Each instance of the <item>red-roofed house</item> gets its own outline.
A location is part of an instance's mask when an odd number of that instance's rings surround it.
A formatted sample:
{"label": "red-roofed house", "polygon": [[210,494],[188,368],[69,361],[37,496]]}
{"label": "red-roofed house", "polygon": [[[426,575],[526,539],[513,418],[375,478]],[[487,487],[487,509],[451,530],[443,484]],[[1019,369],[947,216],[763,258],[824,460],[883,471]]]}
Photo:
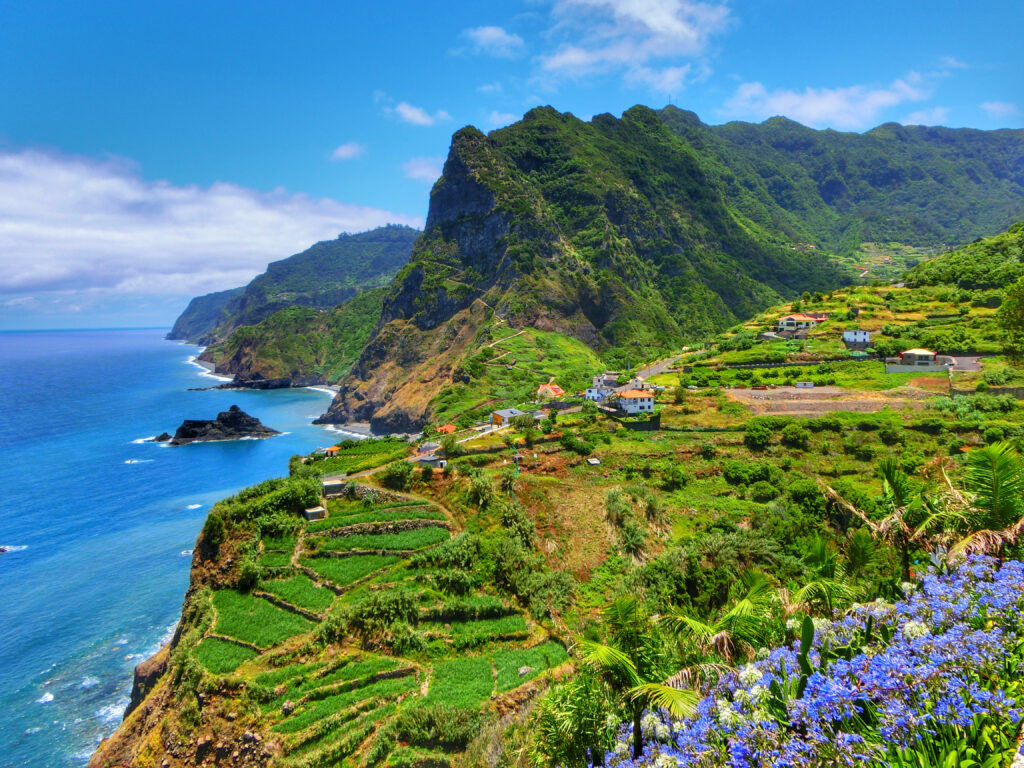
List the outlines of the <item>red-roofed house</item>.
{"label": "red-roofed house", "polygon": [[340,447],[336,445],[324,449],[324,454],[329,457],[336,456],[340,451]]}
{"label": "red-roofed house", "polygon": [[446,424],[437,428],[436,432],[439,434],[451,434],[457,431],[457,426],[453,424]]}
{"label": "red-roofed house", "polygon": [[564,396],[564,390],[559,385],[552,383],[547,383],[540,386],[537,391],[538,398],[556,398]]}
{"label": "red-roofed house", "polygon": [[779,331],[791,331],[814,328],[824,317],[819,315],[801,314],[792,314],[782,317],[777,321],[776,328]]}
{"label": "red-roofed house", "polygon": [[652,392],[638,389],[629,389],[618,394],[618,407],[627,413],[634,414],[654,411],[654,397]]}

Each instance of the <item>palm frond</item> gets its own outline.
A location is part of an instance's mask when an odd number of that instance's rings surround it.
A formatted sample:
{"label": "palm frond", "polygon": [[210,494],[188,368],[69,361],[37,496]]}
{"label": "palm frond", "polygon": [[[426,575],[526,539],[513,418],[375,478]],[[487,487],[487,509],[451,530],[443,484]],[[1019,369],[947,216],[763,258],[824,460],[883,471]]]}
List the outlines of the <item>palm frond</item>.
{"label": "palm frond", "polygon": [[644,683],[633,688],[630,692],[630,697],[634,700],[641,699],[646,700],[649,704],[666,710],[675,717],[683,718],[692,716],[696,710],[696,706],[699,701],[699,696],[695,691],[677,688],[667,684],[659,683]]}
{"label": "palm frond", "polygon": [[642,682],[631,658],[625,653],[611,646],[590,641],[582,641],[580,645],[583,652],[585,661],[599,668],[629,679],[632,685],[636,685]]}

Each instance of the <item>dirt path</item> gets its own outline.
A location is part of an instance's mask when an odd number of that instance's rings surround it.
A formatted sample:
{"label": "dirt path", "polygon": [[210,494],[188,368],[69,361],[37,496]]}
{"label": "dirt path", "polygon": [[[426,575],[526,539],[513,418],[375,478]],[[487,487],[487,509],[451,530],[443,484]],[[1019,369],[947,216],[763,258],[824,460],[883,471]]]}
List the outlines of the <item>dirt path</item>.
{"label": "dirt path", "polygon": [[811,389],[798,389],[794,387],[781,387],[765,390],[743,389],[731,389],[726,391],[730,398],[744,405],[756,414],[772,415],[815,416],[825,413],[843,411],[847,412],[870,413],[880,411],[887,407],[893,408],[920,407],[924,398],[933,397],[934,393],[906,387],[887,391],[853,391],[834,386],[824,386]]}

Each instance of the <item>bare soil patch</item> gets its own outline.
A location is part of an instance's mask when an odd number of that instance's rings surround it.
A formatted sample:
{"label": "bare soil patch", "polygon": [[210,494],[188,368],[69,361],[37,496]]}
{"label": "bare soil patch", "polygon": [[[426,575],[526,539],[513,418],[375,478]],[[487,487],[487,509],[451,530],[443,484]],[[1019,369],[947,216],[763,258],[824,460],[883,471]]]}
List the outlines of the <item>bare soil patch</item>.
{"label": "bare soil patch", "polygon": [[768,390],[734,389],[728,391],[728,396],[744,405],[757,415],[817,416],[826,413],[839,411],[865,413],[872,413],[888,408],[920,407],[922,400],[932,395],[929,391],[912,387],[904,387],[886,392],[849,390],[835,386],[823,386],[810,389],[798,389],[794,387],[780,387]]}

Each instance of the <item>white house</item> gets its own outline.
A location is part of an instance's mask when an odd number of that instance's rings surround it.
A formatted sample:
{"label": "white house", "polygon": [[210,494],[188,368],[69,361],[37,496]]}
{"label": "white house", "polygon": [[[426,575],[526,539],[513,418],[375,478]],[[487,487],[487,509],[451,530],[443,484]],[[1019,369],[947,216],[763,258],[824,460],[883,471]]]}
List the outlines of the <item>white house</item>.
{"label": "white house", "polygon": [[585,392],[586,399],[596,402],[602,401],[608,398],[614,391],[611,387],[599,386],[593,386],[587,388]]}
{"label": "white house", "polygon": [[938,355],[930,350],[917,348],[903,351],[898,358],[886,358],[885,373],[918,372],[944,372],[956,362],[951,357]]}
{"label": "white house", "polygon": [[619,408],[627,413],[632,415],[645,412],[649,413],[654,411],[654,397],[652,392],[636,389],[631,389],[620,393],[618,402]]}
{"label": "white house", "polygon": [[857,344],[866,344],[870,343],[871,335],[869,331],[857,329],[855,330],[848,330],[843,332],[842,340],[846,345]]}
{"label": "white house", "polygon": [[618,385],[619,372],[608,371],[593,377],[592,388],[597,389],[612,389]]}

